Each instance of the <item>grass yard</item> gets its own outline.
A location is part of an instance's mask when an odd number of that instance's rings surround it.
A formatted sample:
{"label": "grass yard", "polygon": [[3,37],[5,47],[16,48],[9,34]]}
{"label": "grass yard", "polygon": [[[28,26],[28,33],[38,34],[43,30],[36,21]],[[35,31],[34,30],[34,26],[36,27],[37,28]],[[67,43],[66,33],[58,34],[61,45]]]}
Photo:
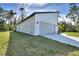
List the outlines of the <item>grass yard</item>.
{"label": "grass yard", "polygon": [[63,32],[66,34],[70,36],[77,37],[79,37],[79,32]]}
{"label": "grass yard", "polygon": [[[7,49],[7,51],[5,55],[5,53],[3,54],[2,55],[15,56],[48,56],[46,55],[51,56],[55,56],[70,55],[79,55],[79,48],[77,48],[73,46],[68,45],[63,43],[58,42],[47,38],[45,38],[41,36],[35,36],[27,34],[25,34],[17,32],[10,32],[10,38],[8,35],[9,33],[7,32],[3,33],[5,32],[0,32],[0,42],[1,46],[5,46]],[[0,48],[0,55],[1,55],[1,51],[5,51],[5,48]],[[8,42],[6,44],[8,43],[8,49],[7,46],[7,45],[2,44],[6,42],[4,41]],[[4,38],[5,36],[6,38]],[[9,40],[9,42],[7,41]],[[8,38],[9,37],[9,39]]]}
{"label": "grass yard", "polygon": [[8,47],[9,35],[10,32],[0,32],[0,55],[5,55],[6,53],[7,47]]}

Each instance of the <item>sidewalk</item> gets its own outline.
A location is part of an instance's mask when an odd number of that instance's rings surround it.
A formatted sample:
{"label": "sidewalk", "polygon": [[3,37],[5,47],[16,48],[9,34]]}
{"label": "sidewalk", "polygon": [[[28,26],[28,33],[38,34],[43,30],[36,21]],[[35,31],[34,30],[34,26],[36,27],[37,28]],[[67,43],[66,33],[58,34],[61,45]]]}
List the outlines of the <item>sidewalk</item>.
{"label": "sidewalk", "polygon": [[41,35],[43,36],[51,39],[56,41],[68,44],[74,46],[79,47],[79,39],[77,38],[73,38],[65,36],[67,35],[60,34],[62,35],[56,34],[50,34],[52,35],[48,34],[50,35]]}
{"label": "sidewalk", "polygon": [[69,36],[66,34],[62,33],[61,35],[69,38],[74,40],[79,41],[79,38],[71,36]]}

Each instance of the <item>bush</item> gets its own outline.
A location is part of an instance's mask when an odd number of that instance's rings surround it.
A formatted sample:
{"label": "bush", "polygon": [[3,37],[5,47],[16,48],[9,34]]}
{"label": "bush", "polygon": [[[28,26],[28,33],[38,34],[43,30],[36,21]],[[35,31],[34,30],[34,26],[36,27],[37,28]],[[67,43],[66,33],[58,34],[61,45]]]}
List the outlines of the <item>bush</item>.
{"label": "bush", "polygon": [[58,25],[58,33],[64,32],[64,26],[65,28],[64,24],[60,23]]}
{"label": "bush", "polygon": [[7,24],[3,22],[1,22],[0,25],[0,31],[10,31],[14,29],[14,28],[11,24]]}

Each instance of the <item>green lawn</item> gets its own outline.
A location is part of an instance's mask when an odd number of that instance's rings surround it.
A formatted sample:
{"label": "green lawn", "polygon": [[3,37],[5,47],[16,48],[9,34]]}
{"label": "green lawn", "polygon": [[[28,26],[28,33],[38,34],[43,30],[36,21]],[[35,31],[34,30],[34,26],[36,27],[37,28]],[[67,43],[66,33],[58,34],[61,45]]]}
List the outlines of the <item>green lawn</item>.
{"label": "green lawn", "polygon": [[79,32],[63,32],[66,34],[70,36],[77,37],[79,37]]}
{"label": "green lawn", "polygon": [[[10,32],[10,33],[9,42],[7,41],[8,39],[8,35],[9,33],[7,32],[3,33],[3,36],[2,34],[1,36],[2,32],[0,32],[0,42],[1,46],[5,46],[6,48],[7,48],[7,50],[6,54],[3,55],[14,56],[26,56],[24,55],[31,56],[35,56],[33,55],[38,56],[43,56],[50,55],[50,56],[54,55],[52,56],[57,55],[55,56],[59,55],[57,56],[62,55],[79,55],[79,48],[77,48],[73,46],[68,45],[63,43],[58,42],[47,38],[45,38],[41,36],[35,36],[27,34],[20,33],[16,32]],[[5,41],[9,43],[8,46],[8,49],[7,46],[6,47],[5,45],[1,43],[3,42],[4,44]],[[6,49],[4,48],[0,48],[0,51],[3,51]],[[4,37],[7,37],[5,40]],[[3,41],[1,41],[2,39]],[[1,56],[1,52],[0,53]]]}
{"label": "green lawn", "polygon": [[6,53],[7,47],[8,47],[9,35],[10,32],[0,32],[0,55],[5,55]]}

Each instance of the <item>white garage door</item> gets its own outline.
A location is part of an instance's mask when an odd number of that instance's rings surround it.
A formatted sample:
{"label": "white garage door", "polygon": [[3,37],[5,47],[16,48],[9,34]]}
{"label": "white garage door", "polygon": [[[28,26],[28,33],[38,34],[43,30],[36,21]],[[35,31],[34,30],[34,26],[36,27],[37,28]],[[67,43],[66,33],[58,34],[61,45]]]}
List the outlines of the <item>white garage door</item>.
{"label": "white garage door", "polygon": [[54,34],[55,32],[55,26],[53,24],[42,22],[40,22],[40,34]]}

